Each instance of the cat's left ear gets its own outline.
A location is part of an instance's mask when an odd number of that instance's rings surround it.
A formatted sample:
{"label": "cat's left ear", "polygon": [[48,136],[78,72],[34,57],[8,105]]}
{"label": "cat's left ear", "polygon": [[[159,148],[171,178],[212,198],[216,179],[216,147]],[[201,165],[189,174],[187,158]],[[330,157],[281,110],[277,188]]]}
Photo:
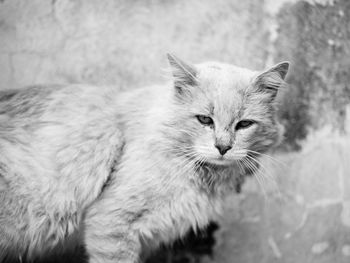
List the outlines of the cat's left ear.
{"label": "cat's left ear", "polygon": [[174,85],[176,90],[178,94],[182,94],[189,90],[187,89],[192,86],[196,86],[198,84],[197,77],[197,71],[194,66],[190,65],[190,64],[183,61],[175,56],[171,54],[167,54],[168,59],[171,67],[174,79]]}
{"label": "cat's left ear", "polygon": [[276,96],[278,91],[285,83],[285,78],[288,72],[288,71],[290,64],[288,61],[286,61],[277,64],[269,69],[265,71],[257,77],[255,81],[255,85],[260,89],[258,90],[271,94],[273,100]]}

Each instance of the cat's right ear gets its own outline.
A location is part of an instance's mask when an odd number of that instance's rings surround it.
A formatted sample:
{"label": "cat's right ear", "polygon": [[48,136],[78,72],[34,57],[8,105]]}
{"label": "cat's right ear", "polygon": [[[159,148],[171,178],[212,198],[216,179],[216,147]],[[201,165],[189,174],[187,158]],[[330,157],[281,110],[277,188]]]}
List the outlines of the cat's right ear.
{"label": "cat's right ear", "polygon": [[288,72],[288,71],[290,64],[290,63],[286,61],[284,62],[278,63],[278,64],[267,70],[258,76],[255,81],[255,85],[262,91],[267,94],[269,94],[271,99],[274,100],[276,96],[278,91],[281,87],[285,86],[285,82],[284,80]]}
{"label": "cat's right ear", "polygon": [[176,90],[179,95],[181,95],[185,93],[188,93],[190,87],[196,86],[198,84],[197,77],[197,72],[194,66],[190,65],[191,64],[186,63],[175,56],[171,54],[167,54],[168,60],[169,61],[174,79],[174,85]]}

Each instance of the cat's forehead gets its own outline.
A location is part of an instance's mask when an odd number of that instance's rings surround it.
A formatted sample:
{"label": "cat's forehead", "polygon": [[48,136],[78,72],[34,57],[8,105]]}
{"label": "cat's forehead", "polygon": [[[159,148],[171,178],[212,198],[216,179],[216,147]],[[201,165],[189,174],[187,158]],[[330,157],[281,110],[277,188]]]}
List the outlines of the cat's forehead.
{"label": "cat's forehead", "polygon": [[257,74],[257,72],[246,69],[245,68],[237,67],[233,65],[215,62],[208,62],[201,64],[197,65],[198,74],[198,78],[201,84],[202,88],[209,89],[209,91],[214,91],[221,92],[226,89],[230,90],[234,90],[238,91],[246,88],[252,81]]}
{"label": "cat's forehead", "polygon": [[206,93],[207,96],[210,101],[210,106],[214,114],[219,115],[223,117],[232,118],[231,114],[236,114],[242,106],[242,99],[247,89],[252,83],[257,74],[257,72],[227,64],[212,62],[208,62],[208,63],[197,65],[199,82],[201,90]]}

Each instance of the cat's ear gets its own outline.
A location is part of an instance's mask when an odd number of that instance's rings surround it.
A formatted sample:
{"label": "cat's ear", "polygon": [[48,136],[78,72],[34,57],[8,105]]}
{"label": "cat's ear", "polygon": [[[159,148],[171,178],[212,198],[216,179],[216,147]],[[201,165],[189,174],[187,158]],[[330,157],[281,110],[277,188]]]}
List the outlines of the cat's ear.
{"label": "cat's ear", "polygon": [[288,72],[289,67],[290,63],[286,61],[277,64],[259,75],[258,76],[255,81],[255,85],[257,86],[259,90],[269,94],[273,100],[275,98],[279,89],[284,85],[285,85],[285,78]]}
{"label": "cat's ear", "polygon": [[174,79],[174,85],[176,89],[176,91],[180,94],[184,93],[189,87],[198,85],[197,84],[197,72],[194,66],[193,66],[188,63],[186,63],[175,56],[171,54],[167,54],[168,60],[169,61]]}

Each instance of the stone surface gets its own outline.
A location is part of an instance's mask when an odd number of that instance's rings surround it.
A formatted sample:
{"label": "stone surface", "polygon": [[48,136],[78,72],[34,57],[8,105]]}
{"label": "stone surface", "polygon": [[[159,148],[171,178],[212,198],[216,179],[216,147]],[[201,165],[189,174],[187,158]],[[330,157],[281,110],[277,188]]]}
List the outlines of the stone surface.
{"label": "stone surface", "polygon": [[[39,82],[80,82],[117,85],[124,89],[166,80],[161,69],[167,67],[165,52],[172,52],[193,62],[214,59],[256,68],[264,67],[267,47],[259,44],[267,42],[267,35],[264,29],[264,15],[261,11],[263,4],[253,0],[228,2],[224,0],[214,1],[187,1],[165,2],[160,0],[131,2],[126,0],[117,1],[111,0],[97,1],[72,1],[66,0],[21,2],[17,0],[0,2],[0,54],[15,56],[14,72],[0,72],[0,89],[21,87]],[[9,61],[0,60],[0,67],[9,67]]]}
{"label": "stone surface", "polygon": [[312,253],[317,254],[321,254],[325,252],[329,247],[330,246],[328,242],[322,242],[320,243],[315,243],[312,247],[311,249]]}
{"label": "stone surface", "polygon": [[344,245],[342,248],[342,254],[346,257],[350,257],[350,245]]}
{"label": "stone surface", "polygon": [[309,128],[320,128],[327,124],[331,124],[336,130],[344,130],[346,114],[346,108],[349,103],[350,88],[348,84],[350,80],[350,61],[348,57],[350,50],[348,42],[350,38],[350,30],[348,26],[350,18],[350,2],[345,0],[336,1],[331,5],[326,5],[327,1],[322,1],[322,4],[300,1],[294,4],[286,5],[282,8],[277,18],[279,29],[279,34],[275,44],[275,58],[292,60],[293,67],[289,75],[290,85],[282,101],[283,105],[281,117],[286,121],[286,139],[290,144],[299,145],[297,139],[302,139],[306,137]]}

